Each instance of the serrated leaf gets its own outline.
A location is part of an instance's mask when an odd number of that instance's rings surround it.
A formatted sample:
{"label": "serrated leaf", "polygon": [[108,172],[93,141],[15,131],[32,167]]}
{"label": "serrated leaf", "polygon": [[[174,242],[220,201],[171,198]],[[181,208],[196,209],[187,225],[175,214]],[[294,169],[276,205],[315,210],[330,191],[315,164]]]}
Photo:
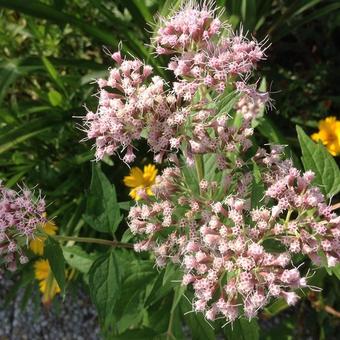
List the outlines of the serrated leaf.
{"label": "serrated leaf", "polygon": [[96,258],[96,256],[94,255],[89,254],[80,247],[78,246],[64,246],[66,247],[62,247],[63,254],[66,261],[70,266],[76,269],[82,273],[88,273],[92,265]]}
{"label": "serrated leaf", "polygon": [[61,290],[62,294],[66,293],[65,292],[65,262],[62,250],[58,242],[51,237],[48,237],[45,242],[44,247],[44,256],[48,261],[54,276]]}
{"label": "serrated leaf", "polygon": [[139,324],[143,316],[144,303],[149,291],[150,291],[155,280],[157,273],[153,268],[154,264],[150,261],[141,261],[122,259],[120,257],[120,265],[124,267],[125,274],[122,280],[122,287],[120,297],[116,304],[115,310],[116,326],[119,333],[123,332],[127,329],[134,325]]}
{"label": "serrated leaf", "polygon": [[115,187],[109,181],[105,175],[101,170],[100,165],[93,164],[92,169],[92,177],[90,186],[90,190],[88,195],[86,212],[83,216],[84,220],[94,229],[101,232],[114,233],[122,219],[120,212],[119,204],[117,201]]}
{"label": "serrated leaf", "polygon": [[120,294],[121,288],[121,275],[117,258],[113,250],[111,250],[97,259],[93,264],[89,272],[89,285],[91,298],[97,309],[100,319],[106,324],[112,318],[115,306]]}
{"label": "serrated leaf", "polygon": [[300,145],[302,152],[302,160],[305,170],[312,170],[315,174],[315,178],[314,183],[320,186],[320,188],[326,196],[330,197],[336,195],[340,190],[340,172],[339,168],[334,159],[327,150],[322,144],[313,142],[299,126],[296,127]]}

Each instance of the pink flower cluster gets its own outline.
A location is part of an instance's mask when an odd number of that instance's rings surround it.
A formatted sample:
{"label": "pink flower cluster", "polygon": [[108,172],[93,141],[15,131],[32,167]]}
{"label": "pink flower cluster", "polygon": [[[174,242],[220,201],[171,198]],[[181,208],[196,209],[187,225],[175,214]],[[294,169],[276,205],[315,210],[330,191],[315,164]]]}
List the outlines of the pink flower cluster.
{"label": "pink flower cluster", "polygon": [[[291,160],[280,161],[280,153],[283,147],[277,147],[272,149],[269,155],[262,149],[259,150],[256,156],[265,165],[269,167],[271,171],[266,173],[264,180],[267,186],[265,196],[275,202],[271,209],[273,218],[280,217],[283,213],[287,219],[283,230],[281,225],[273,225],[273,231],[274,235],[280,235],[284,232],[284,237],[282,237],[282,243],[288,248],[291,253],[301,253],[309,256],[315,264],[331,267],[335,266],[339,262],[340,256],[340,218],[325,201],[325,199],[319,188],[310,185],[314,177],[313,171],[308,171],[301,175],[299,171],[292,166]],[[292,213],[298,215],[291,220]],[[255,233],[258,230],[253,229]]]}
{"label": "pink flower cluster", "polygon": [[243,76],[251,72],[259,61],[265,57],[263,47],[263,43],[259,44],[255,39],[249,41],[242,33],[235,35],[227,25],[221,23],[214,9],[205,4],[197,8],[188,2],[181,10],[177,12],[169,19],[161,18],[161,26],[155,38],[156,52],[160,55],[164,54],[173,55],[168,65],[169,70],[173,71],[179,81],[174,83],[174,90],[177,95],[181,96],[186,100],[191,100],[200,86],[206,86],[222,93],[228,84],[233,82],[236,76]]}
{"label": "pink flower cluster", "polygon": [[123,60],[119,52],[115,52],[112,57],[120,67],[111,69],[107,80],[99,79],[98,84],[100,88],[99,101],[99,106],[96,113],[88,112],[85,118],[85,124],[87,127],[87,135],[88,139],[96,138],[96,158],[101,159],[106,155],[111,155],[115,153],[118,148],[128,149],[123,159],[128,163],[133,161],[135,157],[132,148],[132,141],[140,139],[144,124],[143,117],[145,113],[152,109],[159,95],[163,94],[163,82],[155,77],[148,86],[144,84],[150,76],[152,72],[152,68],[144,64],[139,60]]}
{"label": "pink flower cluster", "polygon": [[[309,171],[302,174],[288,161],[282,161],[279,152],[280,147],[274,147],[269,155],[261,149],[253,159],[260,166],[265,188],[263,195],[263,203],[252,201],[252,191],[253,175],[244,167],[230,169],[219,181],[202,179],[199,183],[188,184],[187,174],[178,167],[166,168],[153,186],[154,198],[144,196],[144,202],[133,207],[129,214],[130,229],[134,234],[143,236],[143,240],[135,244],[135,251],[152,250],[156,256],[156,262],[159,267],[163,267],[170,261],[180,265],[184,273],[182,284],[193,286],[195,294],[193,309],[204,313],[207,319],[212,320],[221,316],[231,323],[242,314],[249,318],[255,317],[260,309],[270,302],[272,298],[283,297],[290,306],[294,304],[300,299],[296,292],[298,288],[318,289],[307,284],[308,273],[303,276],[291,260],[295,254],[306,254],[317,265],[333,266],[340,261],[340,219],[325,203],[324,198],[317,187],[310,186],[314,174]],[[282,248],[280,252],[270,250],[277,244]],[[256,202],[259,207],[252,207]]]}
{"label": "pink flower cluster", "polygon": [[216,152],[219,156],[220,169],[226,167],[229,161],[225,154],[240,148],[246,151],[251,145],[250,137],[253,133],[250,124],[253,117],[245,115],[241,126],[235,127],[228,121],[227,112],[219,112],[216,103],[213,107],[208,101],[205,94],[209,93],[214,98],[227,87],[233,89],[243,97],[243,105],[264,106],[268,100],[268,93],[257,93],[256,87],[247,85],[241,76],[247,75],[264,56],[260,45],[254,41],[249,41],[241,35],[237,36],[228,31],[228,36],[218,39],[219,35],[225,29],[216,16],[214,11],[207,6],[195,7],[190,3],[169,20],[161,19],[161,26],[155,38],[158,54],[171,53],[175,54],[169,64],[169,68],[179,80],[167,85],[159,76],[152,75],[152,68],[137,59],[131,60],[123,59],[120,52],[113,53],[112,58],[118,66],[111,69],[108,79],[99,79],[99,104],[96,112],[88,112],[84,119],[84,126],[87,133],[87,139],[96,139],[96,159],[100,160],[106,155],[113,155],[125,151],[123,162],[130,163],[135,160],[134,142],[144,137],[155,156],[155,161],[160,162],[171,152],[176,152],[181,147],[186,155],[188,164],[193,165],[193,155],[209,152]]}
{"label": "pink flower cluster", "polygon": [[[318,289],[308,285],[308,272],[302,275],[293,258],[295,254],[308,256],[315,265],[333,266],[339,262],[340,219],[326,203],[319,189],[311,185],[314,176],[312,172],[301,173],[288,161],[283,160],[281,146],[272,147],[269,153],[262,149],[251,150],[254,121],[269,102],[268,93],[258,92],[256,84],[248,85],[245,80],[264,56],[263,46],[254,40],[249,41],[242,34],[234,35],[228,26],[220,22],[214,10],[204,4],[200,7],[189,2],[169,19],[162,19],[154,40],[157,54],[172,55],[168,67],[175,75],[176,81],[168,86],[160,77],[151,75],[152,69],[138,60],[123,60],[119,52],[111,56],[119,66],[111,70],[108,80],[98,80],[100,92],[97,112],[89,112],[84,120],[89,139],[96,139],[97,159],[127,149],[123,159],[128,164],[135,159],[133,141],[144,137],[147,141],[156,158],[160,163],[166,156],[171,165],[163,170],[152,189],[154,196],[148,196],[142,189],[137,194],[142,198],[129,212],[129,225],[132,233],[142,240],[135,244],[135,251],[153,251],[158,267],[164,267],[170,261],[181,266],[184,273],[183,284],[192,286],[194,293],[193,309],[204,313],[209,321],[221,316],[231,323],[242,314],[252,319],[273,298],[282,297],[292,306],[298,299],[297,288]],[[259,190],[263,191],[260,198],[253,195]],[[257,188],[257,182],[264,183]]]}
{"label": "pink flower cluster", "polygon": [[156,50],[158,54],[172,54],[192,49],[193,44],[200,47],[206,47],[211,39],[220,33],[223,25],[220,20],[216,17],[215,12],[212,8],[204,4],[200,7],[195,6],[193,3],[187,2],[187,4],[173,15],[171,18],[160,18],[160,28],[157,33],[155,38],[155,42],[157,45]]}
{"label": "pink flower cluster", "polygon": [[47,221],[44,216],[45,210],[45,201],[42,197],[34,198],[32,193],[29,189],[25,188],[19,192],[6,188],[0,182],[0,262],[5,264],[8,270],[15,271],[17,267],[17,260],[22,264],[29,262],[25,254],[23,249],[34,236],[34,234],[39,226]]}

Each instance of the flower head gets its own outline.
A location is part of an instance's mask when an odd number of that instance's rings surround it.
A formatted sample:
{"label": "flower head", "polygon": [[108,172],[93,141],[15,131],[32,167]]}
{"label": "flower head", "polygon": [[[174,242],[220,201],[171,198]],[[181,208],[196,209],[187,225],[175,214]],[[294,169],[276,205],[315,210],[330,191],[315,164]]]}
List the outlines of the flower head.
{"label": "flower head", "polygon": [[335,118],[337,117],[328,117],[325,119],[320,121],[318,126],[319,132],[312,134],[311,137],[314,141],[321,141],[326,147],[330,153],[334,156],[340,155],[340,121]]}
{"label": "flower head", "polygon": [[35,270],[35,277],[39,282],[39,286],[40,290],[43,295],[42,298],[42,303],[46,304],[50,303],[56,294],[60,293],[60,289],[55,279],[49,264],[48,260],[41,259],[35,262],[34,266]]}
{"label": "flower head", "polygon": [[141,198],[137,191],[144,189],[146,194],[150,196],[154,194],[152,193],[151,187],[155,182],[156,176],[158,171],[154,165],[150,164],[145,166],[144,167],[144,171],[137,167],[132,168],[129,175],[124,177],[124,184],[131,189],[129,194],[133,199],[137,201]]}
{"label": "flower head", "polygon": [[[242,313],[249,319],[255,317],[260,309],[270,302],[271,298],[283,297],[289,305],[297,303],[298,295],[294,292],[300,288],[318,289],[307,285],[308,277],[303,277],[293,262],[294,255],[298,253],[308,256],[317,265],[321,263],[329,267],[336,265],[340,260],[339,237],[340,225],[336,214],[330,210],[320,189],[311,185],[314,175],[310,170],[303,174],[292,165],[291,161],[282,159],[282,148],[273,146],[270,153],[260,149],[253,159],[259,168],[264,187],[263,197],[259,206],[252,208],[253,201],[252,196],[253,175],[244,167],[227,167],[224,171],[229,174],[226,185],[217,176],[214,181],[206,177],[197,185],[193,172],[191,182],[186,179],[188,168],[180,167],[165,168],[152,188],[154,196],[147,199],[142,198],[129,212],[129,225],[132,233],[141,237],[141,241],[134,245],[136,251],[153,251],[156,257],[156,264],[162,268],[170,261],[181,265],[184,274],[182,284],[193,286],[194,292],[193,307],[195,311],[204,312],[206,317],[211,320],[220,315],[232,322]],[[273,252],[264,241],[272,238],[281,244],[282,252]],[[223,287],[220,283],[227,272],[230,276]],[[221,185],[215,184],[221,181]]]}
{"label": "flower head", "polygon": [[0,255],[8,270],[15,271],[18,262],[24,264],[29,260],[25,254],[25,249],[30,241],[34,238],[36,232],[40,226],[46,223],[45,212],[45,200],[39,196],[35,198],[33,194],[29,189],[24,188],[17,192],[2,186],[0,181]]}
{"label": "flower head", "polygon": [[[34,254],[42,256],[44,251],[44,243],[46,239],[46,237],[44,236],[40,236],[40,235],[31,240],[29,246]],[[49,220],[44,224],[43,225],[41,229],[47,234],[50,235],[55,235],[58,228],[55,224],[54,222]]]}
{"label": "flower head", "polygon": [[[183,284],[192,286],[194,291],[193,310],[205,313],[207,319],[212,320],[221,316],[232,323],[241,313],[251,319],[273,298],[283,297],[289,305],[297,302],[296,289],[308,287],[307,280],[292,262],[297,253],[309,256],[315,264],[333,266],[340,261],[339,237],[340,224],[337,216],[331,211],[319,189],[311,184],[314,174],[310,171],[303,174],[288,160],[282,160],[283,146],[272,146],[270,153],[260,148],[256,154],[251,151],[255,120],[270,101],[268,93],[257,91],[257,84],[247,83],[251,73],[265,57],[263,42],[248,39],[242,32],[233,33],[228,25],[221,22],[210,1],[204,1],[200,7],[193,1],[189,1],[170,18],[162,18],[154,39],[157,55],[170,54],[168,69],[173,73],[175,81],[169,84],[158,76],[150,77],[150,68],[136,60],[123,60],[117,52],[112,57],[119,66],[111,70],[108,81],[99,79],[100,95],[97,113],[89,112],[84,120],[89,139],[96,139],[97,158],[125,150],[124,162],[131,163],[135,158],[133,141],[145,138],[157,162],[167,158],[170,164],[158,177],[156,167],[150,164],[142,170],[135,166],[123,181],[131,189],[130,196],[139,202],[130,209],[128,223],[131,231],[140,241],[134,245],[135,251],[154,251],[157,266],[164,267],[170,261],[182,267]],[[266,239],[274,239],[281,243],[282,252],[274,252],[266,244]],[[106,87],[112,87],[114,91],[107,92]],[[259,189],[255,183],[262,182]]]}

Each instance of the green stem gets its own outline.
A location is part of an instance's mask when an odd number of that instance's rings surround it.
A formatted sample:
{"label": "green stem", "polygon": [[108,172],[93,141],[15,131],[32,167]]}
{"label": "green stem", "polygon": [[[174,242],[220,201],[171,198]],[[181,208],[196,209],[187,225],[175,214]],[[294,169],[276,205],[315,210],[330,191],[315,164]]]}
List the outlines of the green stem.
{"label": "green stem", "polygon": [[[174,319],[174,314],[175,310],[172,309],[170,313],[169,321],[167,330],[166,335],[166,340],[172,339],[176,339],[172,332],[172,327]],[[176,298],[176,294],[174,294],[173,303],[174,303]]]}
{"label": "green stem", "polygon": [[287,225],[290,219],[290,217],[293,211],[289,209],[287,213],[286,218],[284,223],[286,224],[284,225]]}
{"label": "green stem", "polygon": [[89,243],[100,244],[114,247],[127,248],[133,248],[133,244],[127,243],[123,243],[121,242],[108,240],[104,239],[100,239],[88,237],[65,236],[64,236],[60,235],[57,235],[52,237],[58,241],[73,241],[78,242]]}

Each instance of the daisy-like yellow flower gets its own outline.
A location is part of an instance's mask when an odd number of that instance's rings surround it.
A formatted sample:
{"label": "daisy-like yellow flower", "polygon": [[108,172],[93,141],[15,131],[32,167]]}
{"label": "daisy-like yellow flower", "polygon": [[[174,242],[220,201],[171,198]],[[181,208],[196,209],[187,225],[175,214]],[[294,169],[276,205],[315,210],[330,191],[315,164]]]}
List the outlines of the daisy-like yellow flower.
{"label": "daisy-like yellow flower", "polygon": [[[42,236],[37,236],[37,237],[32,240],[31,240],[29,245],[31,250],[36,254],[42,256],[44,251],[44,243],[46,239],[46,237]],[[58,228],[57,227],[53,221],[49,221],[43,225],[42,229],[46,234],[51,235],[55,235]]]}
{"label": "daisy-like yellow flower", "polygon": [[319,132],[311,135],[311,138],[315,141],[321,141],[326,147],[330,153],[334,156],[340,155],[340,121],[335,118],[337,117],[327,117],[326,119],[319,122]]}
{"label": "daisy-like yellow flower", "polygon": [[131,188],[129,195],[136,201],[142,198],[137,194],[138,190],[139,190],[144,188],[148,196],[154,195],[151,190],[151,186],[155,183],[155,179],[158,171],[153,163],[148,165],[144,166],[144,171],[137,167],[132,168],[129,175],[124,177],[124,183],[127,187]]}
{"label": "daisy-like yellow flower", "polygon": [[42,294],[42,301],[45,305],[51,302],[56,294],[60,293],[60,289],[56,280],[55,279],[49,264],[48,260],[41,259],[35,262],[34,266],[35,270],[35,276],[39,283],[39,287]]}

